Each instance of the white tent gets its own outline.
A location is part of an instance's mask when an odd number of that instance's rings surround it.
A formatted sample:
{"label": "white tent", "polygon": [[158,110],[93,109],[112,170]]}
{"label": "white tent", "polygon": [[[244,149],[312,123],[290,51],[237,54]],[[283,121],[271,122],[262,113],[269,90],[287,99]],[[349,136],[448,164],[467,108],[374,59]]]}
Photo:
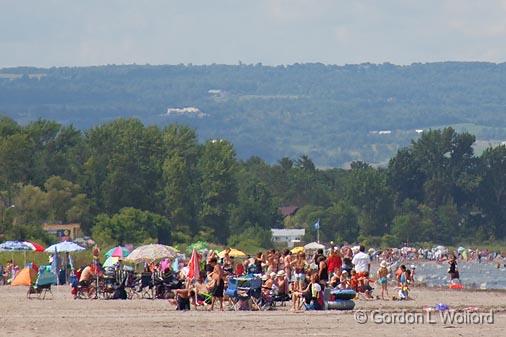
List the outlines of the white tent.
{"label": "white tent", "polygon": [[316,242],[313,242],[306,244],[304,247],[305,250],[311,250],[324,249],[325,247],[325,246]]}

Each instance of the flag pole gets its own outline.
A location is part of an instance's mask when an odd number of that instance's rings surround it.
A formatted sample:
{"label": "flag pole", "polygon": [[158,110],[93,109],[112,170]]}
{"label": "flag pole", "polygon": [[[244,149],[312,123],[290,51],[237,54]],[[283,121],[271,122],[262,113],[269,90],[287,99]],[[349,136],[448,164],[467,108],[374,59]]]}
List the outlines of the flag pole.
{"label": "flag pole", "polygon": [[320,225],[320,219],[318,219],[317,224],[318,222],[317,233],[317,243],[320,243],[320,238],[318,237],[320,237],[319,233]]}

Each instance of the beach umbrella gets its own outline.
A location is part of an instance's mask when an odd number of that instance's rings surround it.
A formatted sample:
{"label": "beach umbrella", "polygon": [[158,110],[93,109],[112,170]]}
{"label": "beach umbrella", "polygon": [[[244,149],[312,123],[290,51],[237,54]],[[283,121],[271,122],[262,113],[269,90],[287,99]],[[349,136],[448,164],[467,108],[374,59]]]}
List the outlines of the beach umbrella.
{"label": "beach umbrella", "polygon": [[193,249],[191,257],[188,266],[188,279],[191,280],[198,278],[199,278],[200,270],[200,256],[197,251],[196,249]]}
{"label": "beach umbrella", "polygon": [[108,267],[112,267],[113,266],[117,263],[119,262],[119,257],[111,256],[107,258],[103,265],[104,268]]}
{"label": "beach umbrella", "polygon": [[[229,255],[231,257],[245,257],[246,255],[245,253],[237,249],[232,248],[231,250],[230,248]],[[218,254],[219,257],[222,258],[225,256],[226,250],[224,250],[219,253]]]}
{"label": "beach umbrella", "polygon": [[126,247],[117,246],[117,247],[112,248],[103,255],[106,257],[117,257],[122,258],[128,256],[130,252],[129,251]]}
{"label": "beach umbrella", "polygon": [[126,260],[131,261],[136,263],[144,261],[153,261],[162,259],[167,258],[173,258],[177,255],[177,251],[174,247],[158,244],[151,244],[147,245],[141,246],[135,249],[127,256]]}
{"label": "beach umbrella", "polygon": [[295,247],[291,249],[291,251],[293,254],[297,254],[303,252],[304,252],[304,247],[300,246],[299,247]]}
{"label": "beach umbrella", "polygon": [[86,249],[82,247],[73,242],[68,241],[64,241],[53,245],[45,249],[45,252],[52,253],[54,254],[60,252],[67,253],[85,250]]}
{"label": "beach umbrella", "polygon": [[204,241],[200,241],[200,240],[190,245],[189,244],[188,251],[193,251],[193,249],[194,249],[200,252],[200,251],[204,251],[204,250],[208,249],[208,243]]}
{"label": "beach umbrella", "polygon": [[22,242],[20,241],[7,241],[1,244],[0,245],[0,251],[27,251],[31,250],[31,248]]}
{"label": "beach umbrella", "polygon": [[325,247],[325,246],[316,242],[313,242],[306,244],[304,247],[305,250],[311,250],[324,249]]}
{"label": "beach umbrella", "polygon": [[44,252],[44,250],[45,248],[41,245],[37,243],[30,241],[23,241],[23,245],[24,244],[29,247],[32,251],[39,252]]}

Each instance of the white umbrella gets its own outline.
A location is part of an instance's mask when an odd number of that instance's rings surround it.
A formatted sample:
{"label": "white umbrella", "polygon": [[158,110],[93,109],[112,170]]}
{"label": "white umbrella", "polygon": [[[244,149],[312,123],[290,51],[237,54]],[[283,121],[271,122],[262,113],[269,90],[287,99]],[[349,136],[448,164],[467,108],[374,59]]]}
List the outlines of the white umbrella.
{"label": "white umbrella", "polygon": [[325,246],[316,242],[313,242],[306,244],[304,247],[305,250],[311,250],[324,249],[325,247]]}
{"label": "white umbrella", "polygon": [[45,252],[51,253],[55,254],[53,253],[59,252],[57,253],[66,252],[73,252],[85,250],[86,249],[80,246],[75,243],[69,241],[65,241],[50,246],[50,247],[46,248]]}

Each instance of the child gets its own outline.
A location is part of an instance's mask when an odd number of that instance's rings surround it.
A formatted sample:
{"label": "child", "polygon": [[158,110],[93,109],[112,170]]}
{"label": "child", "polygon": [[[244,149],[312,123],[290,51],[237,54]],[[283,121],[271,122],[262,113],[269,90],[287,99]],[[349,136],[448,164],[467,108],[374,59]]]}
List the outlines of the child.
{"label": "child", "polygon": [[340,278],[340,282],[338,286],[339,289],[351,289],[351,285],[348,276],[348,272],[344,271],[342,271]]}
{"label": "child", "polygon": [[409,296],[409,287],[408,289],[409,280],[411,276],[411,272],[408,268],[400,277],[399,296],[399,300],[412,300]]}
{"label": "child", "polygon": [[387,297],[389,296],[388,294],[388,290],[387,286],[388,280],[387,281],[388,272],[387,263],[384,259],[380,264],[380,267],[377,272],[378,282],[379,285],[381,285],[381,296],[382,300],[385,300],[384,294],[386,293]]}

